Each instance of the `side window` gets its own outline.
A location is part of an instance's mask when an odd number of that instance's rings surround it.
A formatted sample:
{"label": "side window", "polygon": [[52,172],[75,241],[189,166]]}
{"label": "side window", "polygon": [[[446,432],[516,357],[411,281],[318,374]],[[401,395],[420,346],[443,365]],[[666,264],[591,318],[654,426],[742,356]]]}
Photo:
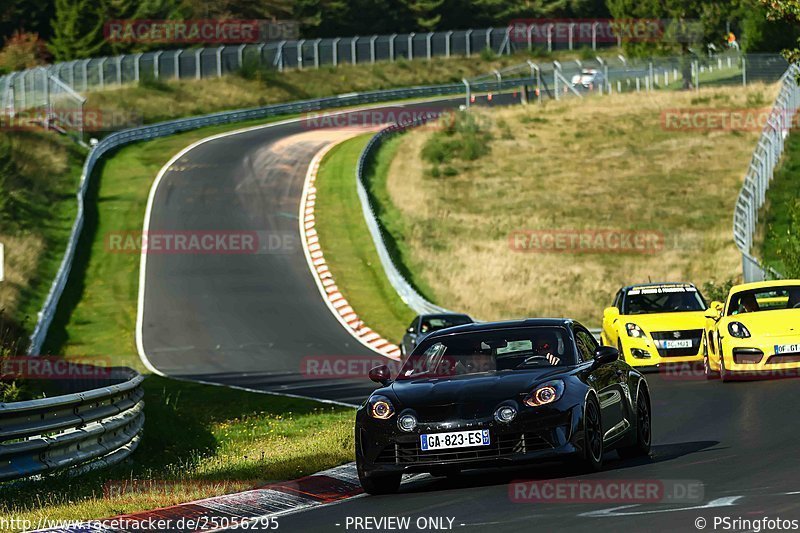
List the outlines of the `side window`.
{"label": "side window", "polygon": [[621,311],[622,296],[622,292],[621,290],[617,292],[617,293],[614,300],[613,307],[615,307],[619,310]]}
{"label": "side window", "polygon": [[579,355],[584,362],[592,360],[598,347],[597,343],[592,335],[581,329],[575,330],[576,343],[578,347]]}

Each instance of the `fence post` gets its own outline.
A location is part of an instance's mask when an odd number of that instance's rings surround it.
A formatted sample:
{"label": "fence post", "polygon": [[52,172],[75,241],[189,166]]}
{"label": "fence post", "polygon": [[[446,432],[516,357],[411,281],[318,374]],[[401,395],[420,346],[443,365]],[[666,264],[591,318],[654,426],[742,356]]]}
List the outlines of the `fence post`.
{"label": "fence post", "polygon": [[466,57],[470,57],[471,55],[471,35],[473,31],[472,29],[465,31],[465,43]]}
{"label": "fence post", "polygon": [[359,38],[358,36],[355,36],[351,38],[350,48],[351,52],[351,64],[355,65],[356,63],[357,65],[357,42]]}
{"label": "fence post", "polygon": [[553,69],[554,85],[554,91],[555,99],[558,101],[560,98],[559,91],[560,93],[559,86],[559,77],[558,75],[561,69],[561,64],[557,61],[553,61],[554,71]]}
{"label": "fence post", "polygon": [[744,54],[743,53],[741,57],[742,61],[742,83],[743,87],[746,87],[747,83],[746,68],[746,55]]}
{"label": "fence post", "polygon": [[547,42],[548,52],[552,52],[552,35],[554,24],[551,23],[547,25]]}
{"label": "fence post", "polygon": [[121,65],[123,57],[122,55],[118,55],[120,56],[116,56],[116,80],[118,85],[122,85],[122,70]]}
{"label": "fence post", "polygon": [[568,46],[569,50],[573,50],[573,40],[574,28],[576,25],[576,23],[570,23],[569,26],[568,42],[569,42]]}
{"label": "fence post", "polygon": [[282,72],[284,68],[284,61],[283,54],[286,41],[284,40],[279,43],[277,52],[276,59],[278,63],[278,70]]}
{"label": "fence post", "polygon": [[535,77],[536,83],[536,94],[538,103],[541,103],[542,99],[541,90],[541,72],[539,66],[535,63],[530,60],[526,60],[529,66],[531,71],[531,78]]}
{"label": "fence post", "polygon": [[597,27],[599,26],[599,22],[594,22],[592,25],[591,29],[592,43],[592,49],[595,50],[597,49]]}
{"label": "fence post", "polygon": [[526,34],[527,32],[527,42],[528,50],[532,52],[532,35],[534,27],[533,23],[531,23],[527,25]]}
{"label": "fence post", "polygon": [[160,73],[160,57],[163,53],[163,51],[156,51],[153,57],[154,59],[153,74],[155,79],[159,79]]}
{"label": "fence post", "polygon": [[434,34],[433,32],[429,32],[426,37],[427,55],[427,59],[430,60],[431,58],[431,48],[432,44],[431,41]]}
{"label": "fence post", "polygon": [[314,65],[315,69],[319,69],[320,63],[319,46],[322,39],[320,38],[319,38],[314,41],[313,45],[314,55]]}
{"label": "fence post", "polygon": [[108,58],[109,57],[104,57],[100,60],[99,67],[99,73],[98,71],[99,77],[99,86],[101,90],[104,89],[105,83],[105,78],[104,73],[105,63],[107,62]]}
{"label": "fence post", "polygon": [[201,56],[201,54],[204,50],[204,48],[199,48],[195,53],[194,58],[195,56],[195,78],[198,80],[202,79]]}
{"label": "fence post", "polygon": [[408,34],[407,42],[408,50],[407,55],[409,60],[413,60],[413,39],[416,33],[412,32]]}
{"label": "fence post", "polygon": [[338,64],[338,42],[342,39],[338,37],[332,40],[332,46],[333,66],[337,66]]}
{"label": "fence post", "polygon": [[217,77],[222,77],[222,54],[225,47],[226,46],[222,45],[217,48],[215,53],[216,61],[216,67]]}
{"label": "fence post", "polygon": [[395,41],[397,37],[397,33],[390,35],[389,44],[389,51],[390,61],[393,62],[396,60],[395,53]]}
{"label": "fence post", "polygon": [[241,44],[237,49],[237,54],[238,68],[241,69],[244,65],[243,66],[244,58],[244,51],[247,44]]}
{"label": "fence post", "polygon": [[376,50],[375,43],[378,37],[378,35],[373,35],[370,39],[369,43],[370,47],[370,64],[374,64],[376,60]]}
{"label": "fence post", "polygon": [[[43,79],[44,83],[43,88],[44,92],[45,116],[45,129],[48,131],[52,108],[50,97],[49,84],[49,74],[46,69],[42,68],[41,71],[43,75]],[[83,121],[84,117],[81,117],[81,121]],[[1,264],[0,268],[2,268]]]}
{"label": "fence post", "polygon": [[448,58],[451,56],[451,42],[452,36],[454,32],[452,31],[448,31],[445,35],[445,57]]}
{"label": "fence post", "polygon": [[134,55],[134,81],[139,82],[140,78],[140,72],[141,66],[140,62],[143,55],[143,53],[138,53]]}
{"label": "fence post", "polygon": [[302,49],[304,44],[306,40],[305,39],[301,39],[297,41],[297,60],[298,68],[302,70],[304,65],[303,64],[303,56]]}
{"label": "fence post", "polygon": [[486,30],[485,43],[485,47],[491,50],[492,50],[491,45],[491,39],[492,29],[490,28]]}
{"label": "fence post", "polygon": [[174,55],[173,59],[174,71],[174,75],[175,79],[180,79],[180,55],[182,54],[183,50],[177,50]]}
{"label": "fence post", "polygon": [[466,107],[469,108],[470,106],[471,94],[471,90],[470,85],[467,79],[466,78],[462,78],[462,83],[465,85],[466,89]]}

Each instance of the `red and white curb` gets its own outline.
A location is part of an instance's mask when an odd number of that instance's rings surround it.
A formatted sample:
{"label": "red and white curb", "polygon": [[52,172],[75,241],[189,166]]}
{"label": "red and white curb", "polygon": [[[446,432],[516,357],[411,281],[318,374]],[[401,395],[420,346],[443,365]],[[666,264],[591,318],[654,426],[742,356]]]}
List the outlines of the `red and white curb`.
{"label": "red and white curb", "polygon": [[307,262],[325,303],[346,330],[364,345],[378,353],[394,360],[400,360],[400,348],[386,340],[379,334],[365,325],[356,312],[341,293],[326,262],[316,228],[315,207],[317,192],[315,184],[321,162],[324,157],[337,143],[333,143],[320,150],[313,158],[308,169],[301,199],[299,216],[301,240]]}
{"label": "red and white curb", "polygon": [[[89,531],[117,532],[136,531],[159,531],[206,532],[230,529],[278,529],[273,525],[278,523],[275,519],[283,515],[331,504],[363,494],[357,475],[354,462],[337,467],[295,480],[270,484],[247,491],[219,496],[164,508],[80,523],[62,528],[43,529],[38,531],[73,533]],[[270,524],[274,527],[264,527]]]}

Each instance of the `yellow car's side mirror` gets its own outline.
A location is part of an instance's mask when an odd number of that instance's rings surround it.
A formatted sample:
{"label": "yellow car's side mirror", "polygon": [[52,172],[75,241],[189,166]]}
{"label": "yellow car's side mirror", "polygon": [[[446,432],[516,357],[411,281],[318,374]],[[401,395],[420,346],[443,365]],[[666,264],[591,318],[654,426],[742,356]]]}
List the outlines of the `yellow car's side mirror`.
{"label": "yellow car's side mirror", "polygon": [[723,303],[717,301],[713,301],[705,312],[704,316],[709,319],[718,320],[722,316],[722,312],[724,307]]}
{"label": "yellow car's side mirror", "polygon": [[603,315],[605,320],[612,321],[619,317],[620,313],[618,308],[614,307],[609,307],[604,309]]}

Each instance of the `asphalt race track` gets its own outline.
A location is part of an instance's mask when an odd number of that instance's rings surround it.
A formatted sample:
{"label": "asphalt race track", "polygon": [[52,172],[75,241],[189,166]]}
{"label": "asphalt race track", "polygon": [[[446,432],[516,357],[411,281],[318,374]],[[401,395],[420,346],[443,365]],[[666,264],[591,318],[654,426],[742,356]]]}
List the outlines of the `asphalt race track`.
{"label": "asphalt race track", "polygon": [[[714,528],[714,517],[800,520],[800,469],[796,407],[800,382],[796,379],[735,383],[707,382],[698,372],[672,375],[650,374],[654,430],[652,459],[622,461],[612,452],[604,472],[582,477],[558,463],[517,470],[467,472],[453,479],[422,476],[404,483],[398,495],[356,498],[318,509],[279,517],[281,531],[392,531],[392,527],[357,527],[355,518],[410,517],[410,530],[418,530],[417,518],[443,519],[438,529],[428,524],[425,530],[518,531],[686,531],[759,530],[754,528]],[[295,245],[259,254],[219,255],[150,254],[147,259],[142,340],[149,362],[166,375],[357,404],[374,388],[368,381],[310,379],[299,370],[306,356],[378,357],[346,332],[325,306],[310,273],[298,240]],[[155,194],[149,231],[260,231],[299,237],[297,215],[306,170],[314,154],[331,140],[323,135],[312,135],[302,122],[260,129],[207,142],[190,151],[167,171]],[[702,483],[703,495],[693,503],[654,502],[639,505],[616,502],[552,503],[513,502],[508,490],[513,480],[673,480]],[[458,105],[461,99],[437,105]],[[290,149],[283,143],[294,137]]]}
{"label": "asphalt race track", "polygon": [[[312,157],[340,133],[327,129],[315,129],[302,120],[255,130],[210,141],[194,148],[169,167],[157,187],[151,209],[149,232],[259,232],[268,249],[262,254],[193,254],[149,253],[146,261],[141,339],[149,363],[165,375],[348,403],[359,404],[375,386],[367,380],[309,379],[302,369],[305,358],[382,358],[347,333],[323,302],[307,265],[299,238],[298,212],[305,176]],[[406,106],[420,111],[456,107],[465,101],[461,98]],[[501,103],[505,98],[496,98],[493,103]]]}
{"label": "asphalt race track", "polygon": [[[800,467],[798,463],[798,427],[792,406],[800,383],[797,379],[724,384],[718,381],[708,383],[700,374],[680,376],[650,375],[654,431],[652,459],[622,461],[612,452],[603,472],[580,476],[564,464],[554,463],[522,469],[468,471],[454,479],[426,477],[403,484],[399,494],[388,496],[364,496],[324,508],[280,517],[282,531],[355,531],[355,517],[410,516],[410,529],[417,532],[416,521],[421,518],[451,518],[455,531],[697,531],[695,520],[702,517],[706,520],[705,530],[712,531],[714,517],[761,519],[765,517],[800,520]],[[702,482],[703,492],[701,502],[673,504],[668,501],[640,504],[613,502],[573,503],[566,502],[544,503],[511,501],[509,483],[520,480],[571,480],[673,480]]]}

